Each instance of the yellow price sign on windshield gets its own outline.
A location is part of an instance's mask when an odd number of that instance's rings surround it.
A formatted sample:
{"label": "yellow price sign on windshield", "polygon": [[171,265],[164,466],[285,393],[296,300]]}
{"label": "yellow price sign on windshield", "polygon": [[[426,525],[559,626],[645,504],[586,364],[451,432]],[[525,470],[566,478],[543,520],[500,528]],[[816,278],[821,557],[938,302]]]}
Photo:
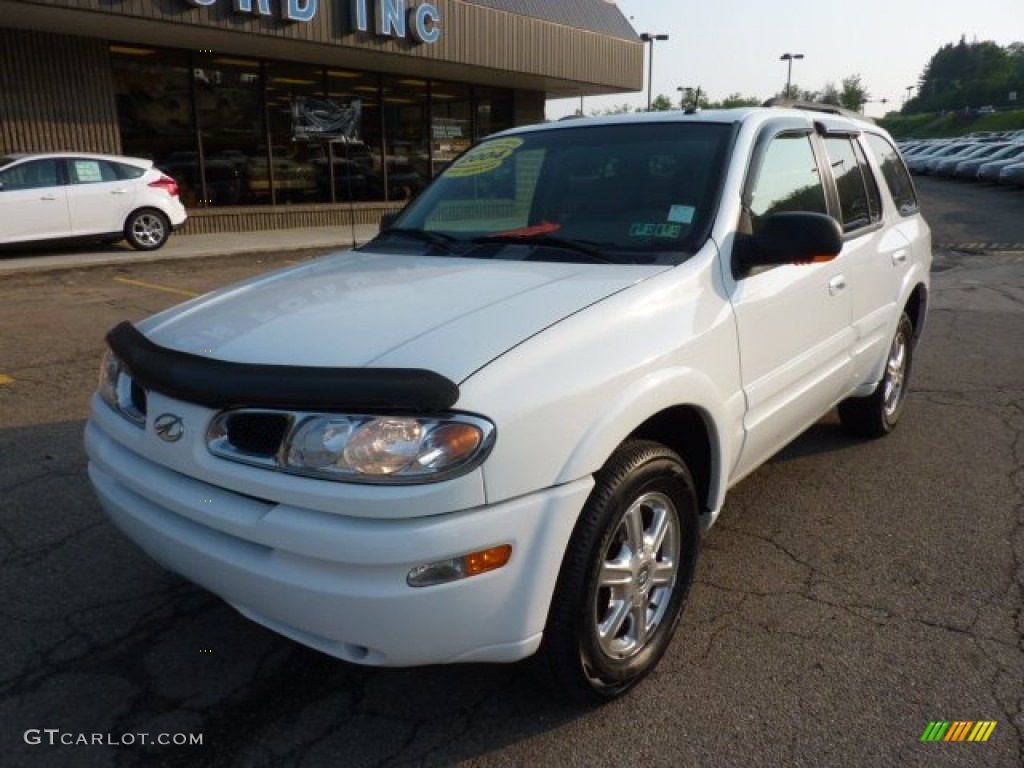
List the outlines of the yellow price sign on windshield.
{"label": "yellow price sign on windshield", "polygon": [[487,142],[473,148],[459,158],[447,171],[445,175],[449,177],[465,177],[490,172],[501,166],[504,162],[517,148],[523,144],[523,140],[516,138],[505,138]]}

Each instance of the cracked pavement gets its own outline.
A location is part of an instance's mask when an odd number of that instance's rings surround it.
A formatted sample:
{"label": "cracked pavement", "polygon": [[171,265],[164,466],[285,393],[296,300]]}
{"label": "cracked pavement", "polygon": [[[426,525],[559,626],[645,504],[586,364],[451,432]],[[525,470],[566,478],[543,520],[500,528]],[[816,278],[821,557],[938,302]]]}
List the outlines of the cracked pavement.
{"label": "cracked pavement", "polygon": [[[720,521],[706,536],[689,605],[667,657],[650,679],[628,697],[595,711],[558,704],[533,680],[530,664],[377,671],[348,665],[297,645],[245,620],[222,602],[159,567],[108,524],[89,490],[80,438],[105,330],[120,319],[143,317],[177,299],[111,281],[122,274],[199,291],[284,261],[266,257],[95,269],[0,278],[0,370],[15,381],[0,388],[0,607],[5,641],[0,659],[0,759],[4,766],[315,766],[391,768],[442,765],[481,766],[1021,766],[1024,753],[1024,255],[937,253],[928,329],[916,357],[907,409],[899,428],[883,441],[860,442],[846,437],[832,414],[731,491]],[[203,734],[202,746],[28,744],[28,729],[57,729],[66,735]],[[996,720],[989,742],[921,744],[920,735],[932,720]]]}

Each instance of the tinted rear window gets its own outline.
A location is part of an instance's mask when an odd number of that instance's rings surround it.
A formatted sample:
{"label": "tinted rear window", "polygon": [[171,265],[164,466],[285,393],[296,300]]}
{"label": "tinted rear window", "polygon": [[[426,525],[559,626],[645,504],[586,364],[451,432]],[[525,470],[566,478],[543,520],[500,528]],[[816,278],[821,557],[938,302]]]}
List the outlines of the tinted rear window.
{"label": "tinted rear window", "polygon": [[897,208],[901,215],[910,215],[918,211],[919,205],[911,179],[899,154],[889,141],[880,135],[867,133],[867,143],[879,166],[886,184]]}

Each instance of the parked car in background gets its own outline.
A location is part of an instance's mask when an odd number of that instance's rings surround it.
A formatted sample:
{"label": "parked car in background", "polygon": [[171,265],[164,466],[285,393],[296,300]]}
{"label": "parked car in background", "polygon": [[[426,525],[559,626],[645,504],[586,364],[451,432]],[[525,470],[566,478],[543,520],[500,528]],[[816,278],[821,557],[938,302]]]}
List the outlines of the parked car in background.
{"label": "parked car in background", "polygon": [[951,175],[956,178],[977,180],[979,171],[982,165],[1005,158],[1016,157],[1018,151],[1024,148],[1024,144],[1017,144],[1006,142],[1002,142],[990,145],[991,149],[987,152],[976,153],[969,157],[961,160],[953,167]]}
{"label": "parked car in background", "polygon": [[551,123],[494,134],[458,157],[368,244],[248,281],[111,332],[85,437],[91,482],[110,519],[163,565],[223,597],[246,616],[281,634],[352,663],[382,666],[515,661],[536,654],[546,680],[561,694],[596,703],[626,693],[655,667],[670,643],[692,583],[701,534],[721,513],[728,490],[835,406],[842,425],[856,436],[881,438],[895,428],[904,411],[914,355],[927,315],[931,241],[910,177],[888,133],[860,116],[820,104],[701,112],[653,112]]}
{"label": "parked car in background", "polygon": [[954,158],[961,158],[978,147],[982,146],[980,142],[974,141],[958,141],[949,144],[915,164],[916,172],[926,175],[935,173],[937,166],[943,161]]}
{"label": "parked car in background", "polygon": [[181,189],[181,195],[190,206],[203,205],[236,205],[242,201],[243,173],[235,159],[214,154],[208,155],[200,167],[198,151],[178,151],[170,154],[159,166],[179,182]]}
{"label": "parked car in background", "polygon": [[999,183],[1000,172],[1004,168],[1024,161],[1024,142],[1017,142],[1005,150],[1006,154],[998,158],[989,158],[977,169],[977,180],[995,183]]}
{"label": "parked car in background", "polygon": [[952,142],[948,141],[938,141],[922,145],[920,149],[907,155],[905,159],[908,168],[912,173],[917,174],[922,173],[924,165],[928,161],[933,159],[953,150],[954,146]]}
{"label": "parked car in background", "polygon": [[1020,186],[1024,186],[1024,162],[1021,162],[1008,165],[1002,168],[999,175],[999,183],[1004,184]]}
{"label": "parked car in background", "polygon": [[[984,159],[992,157],[1000,150],[1009,145],[1005,142],[992,142],[982,144],[958,156],[941,160],[935,165],[935,175],[947,177],[964,177],[974,179],[977,168]],[[978,161],[969,174],[957,172],[959,168],[972,161]]]}
{"label": "parked car in background", "polygon": [[318,189],[316,172],[312,163],[294,158],[288,148],[283,145],[274,145],[271,149],[271,159],[269,163],[264,146],[258,153],[247,158],[245,182],[245,193],[252,200],[263,200],[270,197],[272,187],[277,198],[287,201],[302,201],[316,195]]}
{"label": "parked car in background", "polygon": [[151,160],[131,157],[78,153],[49,153],[0,157],[0,245],[67,239],[94,240],[114,242],[125,239],[137,250],[154,250],[163,246],[173,230],[183,226],[187,218],[176,181],[156,168]]}

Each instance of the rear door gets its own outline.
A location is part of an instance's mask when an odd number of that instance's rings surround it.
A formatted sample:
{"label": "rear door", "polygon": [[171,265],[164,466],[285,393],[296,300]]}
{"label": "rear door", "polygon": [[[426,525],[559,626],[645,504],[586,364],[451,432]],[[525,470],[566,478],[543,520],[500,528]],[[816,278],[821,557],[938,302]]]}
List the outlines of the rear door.
{"label": "rear door", "polygon": [[54,158],[39,158],[18,163],[4,168],[0,173],[0,243],[9,243],[67,237],[69,233],[69,217],[66,187],[62,182],[60,159]]}
{"label": "rear door", "polygon": [[[118,171],[119,164],[99,158],[73,157],[66,160],[69,181],[68,198],[71,231],[75,236],[115,233],[122,231],[127,216],[133,208],[139,182],[123,177]],[[136,169],[140,177],[143,169]]]}
{"label": "rear door", "polygon": [[895,150],[880,137],[830,134],[823,137],[836,187],[845,241],[846,272],[850,286],[853,331],[855,335],[851,386],[870,380],[887,351],[899,312],[896,303],[900,300],[902,287],[913,258],[913,243],[922,236],[913,188],[904,170],[903,189],[910,194],[910,201],[902,199],[902,213],[886,200],[873,167],[868,161],[869,141],[880,140],[887,148],[885,161],[893,172],[904,169]]}

